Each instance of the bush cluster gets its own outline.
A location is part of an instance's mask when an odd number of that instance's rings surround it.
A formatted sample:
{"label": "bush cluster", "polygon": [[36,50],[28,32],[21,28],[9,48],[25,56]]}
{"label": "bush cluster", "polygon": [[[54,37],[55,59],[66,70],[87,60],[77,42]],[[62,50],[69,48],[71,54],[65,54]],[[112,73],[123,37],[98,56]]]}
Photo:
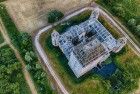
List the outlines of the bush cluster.
{"label": "bush cluster", "polygon": [[65,15],[60,11],[56,10],[52,10],[50,11],[49,11],[47,15],[48,23],[53,23],[58,21]]}
{"label": "bush cluster", "polygon": [[36,85],[39,93],[42,94],[51,94],[52,92],[51,88],[49,86],[46,74],[38,62],[37,56],[36,56],[34,51],[32,42],[31,37],[28,33],[23,33],[19,32],[19,31],[16,27],[12,20],[7,12],[7,11],[4,5],[0,5],[0,16],[2,19],[4,25],[11,40],[14,45],[19,51],[21,55],[24,59],[26,63],[27,66],[26,66],[29,71],[30,72],[34,82],[35,82]]}

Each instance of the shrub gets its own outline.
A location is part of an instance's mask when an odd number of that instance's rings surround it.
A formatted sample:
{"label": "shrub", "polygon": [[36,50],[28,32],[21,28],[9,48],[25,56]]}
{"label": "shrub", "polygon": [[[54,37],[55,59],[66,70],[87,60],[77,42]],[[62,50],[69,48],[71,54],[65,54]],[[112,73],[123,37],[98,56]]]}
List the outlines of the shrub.
{"label": "shrub", "polygon": [[128,25],[134,27],[136,24],[136,20],[133,18],[128,21]]}
{"label": "shrub", "polygon": [[[19,31],[9,15],[5,7],[5,6],[0,4],[0,16],[2,20],[7,32],[15,47],[17,48],[21,55],[27,65],[26,67],[29,71],[37,88],[39,94],[52,94],[53,91],[52,90],[50,86],[49,85],[48,78],[47,80],[47,75],[43,76],[41,75],[45,72],[44,71],[42,68],[38,69],[37,70],[36,65],[38,60],[37,56],[36,56],[33,48],[33,44],[31,38],[31,36],[27,33],[23,33],[19,32]],[[0,53],[0,62],[2,61],[6,61],[2,63],[8,63],[12,61],[13,60],[9,58],[13,56],[1,56],[2,55],[3,55],[8,53],[7,49],[3,54]],[[40,80],[40,81],[39,83],[37,78],[36,80],[34,77],[35,74],[36,76],[37,74],[38,78],[43,78],[38,80]],[[14,94],[16,93],[12,93],[8,92],[8,93],[5,94]],[[12,74],[10,81],[14,77]],[[44,87],[42,88],[40,90],[40,87]],[[28,93],[24,93],[22,94],[26,94]],[[39,71],[40,73],[40,74],[38,73]],[[1,48],[0,51],[1,53]],[[21,83],[20,86],[22,85]],[[22,88],[24,88],[23,86]],[[3,92],[2,94],[4,94]],[[42,84],[43,83],[45,84]]]}
{"label": "shrub", "polygon": [[136,27],[136,31],[140,36],[140,25],[137,25]]}
{"label": "shrub", "polygon": [[60,20],[64,15],[61,11],[55,10],[50,11],[47,15],[48,23],[53,23]]}
{"label": "shrub", "polygon": [[125,17],[125,12],[123,8],[123,5],[121,4],[116,4],[113,8],[114,13],[118,16],[121,17]]}

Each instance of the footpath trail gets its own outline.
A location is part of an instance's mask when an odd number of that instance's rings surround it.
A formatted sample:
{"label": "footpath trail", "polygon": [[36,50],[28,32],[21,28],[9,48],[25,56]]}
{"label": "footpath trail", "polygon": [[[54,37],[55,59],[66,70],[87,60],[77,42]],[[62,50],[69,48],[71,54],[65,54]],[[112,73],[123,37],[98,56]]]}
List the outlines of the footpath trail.
{"label": "footpath trail", "polygon": [[76,15],[88,9],[92,9],[91,10],[93,9],[90,7],[86,7],[84,8],[80,8],[80,9],[73,12],[68,15],[65,16],[62,20],[57,22],[52,25],[47,26],[39,31],[38,32],[35,36],[34,40],[34,44],[38,53],[41,57],[44,63],[49,71],[49,72],[52,76],[59,88],[63,94],[69,94],[69,93],[66,89],[60,78],[57,74],[53,68],[50,64],[50,62],[45,52],[39,42],[39,39],[41,35],[43,32],[47,32],[48,29],[52,28],[52,27],[57,25],[62,22],[63,22]]}
{"label": "footpath trail", "polygon": [[19,61],[22,65],[22,69],[23,73],[28,85],[29,85],[30,89],[32,94],[37,94],[37,91],[31,77],[29,73],[26,68],[26,66],[23,60],[18,51],[13,45],[11,42],[10,38],[9,37],[3,24],[1,18],[0,21],[0,29],[5,41],[10,47],[13,51],[14,51],[15,55]]}
{"label": "footpath trail", "polygon": [[83,11],[88,9],[89,10],[93,10],[93,8],[98,8],[101,14],[105,16],[108,20],[110,22],[120,31],[117,32],[119,32],[124,36],[127,38],[128,42],[128,43],[134,52],[139,56],[140,56],[140,48],[138,46],[121,27],[118,24],[118,20],[116,23],[116,18],[114,22],[114,18],[112,17],[113,16],[107,13],[109,12],[104,11],[103,8],[101,8],[98,4],[94,3],[92,5],[78,10],[74,11],[75,12],[66,16],[60,21],[57,22],[52,25],[52,24],[45,27],[37,32],[34,38],[34,44],[38,53],[42,59],[49,71],[52,76],[56,82],[63,94],[69,94],[69,93],[66,89],[64,85],[58,75],[50,64],[50,62],[44,50],[39,41],[41,34],[48,31],[48,29],[52,28],[52,27],[57,25],[61,23],[62,22],[63,22],[76,15],[82,12]]}
{"label": "footpath trail", "polygon": [[[109,21],[107,22],[109,22],[117,28],[119,33],[120,33],[127,38],[127,43],[128,43],[130,48],[135,52],[136,55],[137,53],[137,56],[140,56],[140,48],[138,44],[140,44],[138,42],[130,32],[123,24],[122,26],[122,23],[117,20],[114,16],[111,16],[113,15],[109,13],[106,9],[99,5],[95,3],[99,8],[100,12],[101,14],[102,12],[102,15],[108,19],[105,19]],[[132,38],[133,36],[133,40]]]}

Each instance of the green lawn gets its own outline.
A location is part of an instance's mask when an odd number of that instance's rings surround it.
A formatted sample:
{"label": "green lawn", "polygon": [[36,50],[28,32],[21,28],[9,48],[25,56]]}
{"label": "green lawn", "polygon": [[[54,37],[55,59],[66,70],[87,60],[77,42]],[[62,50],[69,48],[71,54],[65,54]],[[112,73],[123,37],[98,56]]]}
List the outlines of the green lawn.
{"label": "green lawn", "polygon": [[[41,39],[40,41],[46,52],[51,62],[51,64],[55,70],[62,80],[68,90],[73,94],[108,94],[112,92],[113,91],[113,94],[126,94],[135,88],[137,88],[138,84],[136,83],[140,77],[140,75],[138,75],[140,71],[139,72],[140,64],[140,58],[136,56],[132,50],[127,45],[120,53],[116,54],[112,54],[112,57],[119,69],[113,76],[108,79],[104,79],[98,75],[94,74],[90,72],[78,79],[76,78],[71,70],[68,65],[68,62],[66,58],[58,47],[54,47],[51,42],[51,37],[50,35],[53,29],[55,28],[58,32],[64,32],[65,30],[67,27],[64,29],[61,28],[64,26],[58,25],[49,31],[49,32],[42,34]],[[114,81],[120,82],[121,79],[117,79],[122,72],[121,78],[122,77],[124,81],[121,82],[125,87],[121,87],[120,90],[113,90],[111,84],[114,84],[113,80]],[[108,27],[110,25],[106,25],[111,32],[115,37],[121,36],[114,30],[111,29],[113,28]],[[85,20],[89,17],[85,17],[87,18],[83,20]],[[79,18],[78,16],[75,17]],[[71,20],[70,18],[69,22]],[[87,14],[89,13],[84,13]],[[76,18],[75,20],[77,20]],[[130,75],[130,79],[129,77]]]}
{"label": "green lawn", "polygon": [[0,44],[4,42],[4,40],[0,31]]}

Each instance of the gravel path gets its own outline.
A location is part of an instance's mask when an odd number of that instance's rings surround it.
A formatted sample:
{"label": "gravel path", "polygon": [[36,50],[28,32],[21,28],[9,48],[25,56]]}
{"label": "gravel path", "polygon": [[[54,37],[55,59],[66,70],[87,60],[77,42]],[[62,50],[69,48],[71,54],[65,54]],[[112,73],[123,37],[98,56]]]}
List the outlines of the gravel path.
{"label": "gravel path", "polygon": [[0,18],[0,29],[5,41],[10,47],[14,52],[16,57],[22,65],[22,69],[25,79],[27,82],[27,83],[29,86],[32,94],[37,94],[37,91],[31,77],[25,66],[26,66],[25,63],[20,55],[18,51],[13,45],[11,42],[11,41],[4,26],[3,25],[2,21],[1,20]]}
{"label": "gravel path", "polygon": [[125,36],[126,37],[131,48],[135,51],[138,56],[140,56],[140,50],[139,48],[127,34],[116,22],[116,19],[114,22],[114,18],[111,16],[106,12],[99,6],[97,4],[93,3],[91,6],[93,7],[86,7],[75,11],[71,14],[68,14],[70,15],[63,17],[65,18],[60,21],[55,23],[56,24],[46,26],[46,27],[38,31],[38,32],[35,36],[34,40],[34,44],[36,48],[37,51],[42,59],[46,65],[50,73],[56,82],[60,89],[63,93],[64,94],[69,94],[65,87],[61,81],[61,80],[55,72],[51,65],[50,64],[49,60],[47,56],[40,43],[39,44],[40,35],[45,32],[48,32],[46,31],[54,26],[58,25],[58,24],[63,22],[64,21],[65,21],[74,16],[82,12],[83,11],[88,10],[92,10],[96,7],[98,7],[99,10],[101,14],[105,16],[108,20],[108,21],[112,22],[112,24],[118,28],[120,33],[124,35],[122,36]]}

